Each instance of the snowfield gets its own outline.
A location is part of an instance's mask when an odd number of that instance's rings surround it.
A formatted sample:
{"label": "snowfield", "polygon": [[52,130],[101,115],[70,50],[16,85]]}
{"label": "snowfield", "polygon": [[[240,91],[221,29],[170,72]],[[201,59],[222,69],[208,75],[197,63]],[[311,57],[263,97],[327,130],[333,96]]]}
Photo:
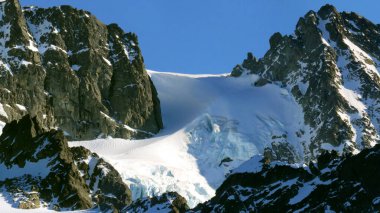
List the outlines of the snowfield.
{"label": "snowfield", "polygon": [[296,132],[305,128],[302,110],[289,93],[287,89],[273,84],[268,84],[262,87],[252,86],[258,77],[253,74],[238,78],[233,78],[226,75],[191,75],[148,71],[157,89],[161,103],[162,114],[165,128],[153,138],[143,140],[105,139],[100,139],[89,141],[70,142],[70,146],[83,146],[98,154],[109,162],[120,172],[123,179],[131,188],[134,200],[142,197],[158,195],[168,191],[176,191],[187,199],[191,208],[207,200],[214,196],[216,188],[222,183],[229,172],[254,156],[261,155],[264,149],[272,139],[273,135],[280,136],[286,134],[288,139],[296,148],[299,155],[303,156],[302,142],[306,141],[307,134],[302,137],[297,137]]}

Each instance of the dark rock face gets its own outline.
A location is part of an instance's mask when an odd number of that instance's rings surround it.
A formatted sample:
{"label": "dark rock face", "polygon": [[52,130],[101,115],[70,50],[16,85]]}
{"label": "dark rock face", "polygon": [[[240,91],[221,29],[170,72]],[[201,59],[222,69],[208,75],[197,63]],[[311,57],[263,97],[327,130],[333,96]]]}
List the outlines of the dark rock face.
{"label": "dark rock face", "polygon": [[111,209],[115,210],[119,210],[131,204],[131,192],[127,185],[123,182],[119,174],[111,165],[106,162],[96,154],[91,152],[83,147],[72,147],[71,150],[73,154],[76,164],[82,175],[82,177],[90,188],[92,197],[96,202],[98,204],[101,211],[105,211]]}
{"label": "dark rock face", "polygon": [[271,165],[263,166],[262,171],[255,173],[239,173],[231,175],[218,189],[214,198],[207,202],[196,207],[190,212],[271,212],[275,211],[284,212],[304,211],[307,212],[323,212],[327,210],[332,210],[336,212],[374,212],[380,210],[380,187],[378,187],[378,181],[380,177],[380,171],[378,168],[380,161],[380,145],[376,145],[374,148],[366,149],[355,156],[338,157],[337,152],[329,153],[324,153],[318,158],[317,163],[311,163],[308,167],[302,168],[285,165]]}
{"label": "dark rock face", "polygon": [[[52,130],[49,132],[44,133],[36,119],[32,118],[27,115],[18,122],[14,121],[6,125],[3,133],[0,139],[0,163],[6,167],[8,171],[1,171],[10,173],[18,168],[25,170],[24,175],[9,178],[1,180],[6,187],[13,187],[18,185],[23,190],[31,185],[35,186],[35,190],[39,191],[41,197],[48,202],[52,202],[57,198],[57,203],[52,204],[59,208],[82,209],[90,208],[92,204],[88,196],[89,190],[84,181],[80,176],[78,170],[75,165],[66,140],[61,131]],[[39,169],[46,170],[41,173],[36,167],[36,171],[29,171],[33,174],[28,173],[28,167],[30,168],[33,164],[38,165]]]}
{"label": "dark rock face", "polygon": [[160,104],[154,86],[145,70],[142,56],[138,45],[137,36],[132,33],[125,33],[115,24],[106,26],[89,13],[66,6],[45,9],[39,8],[26,8],[22,11],[17,0],[11,0],[0,3],[0,52],[0,91],[1,103],[6,114],[0,116],[0,120],[7,122],[18,119],[25,114],[29,113],[43,122],[43,126],[47,128],[55,126],[62,128],[70,139],[91,139],[100,136],[108,136],[128,138],[141,138],[148,137],[157,132],[163,127],[160,111]]}
{"label": "dark rock face", "polygon": [[[131,193],[129,189],[121,180],[121,178],[114,168],[96,155],[91,153],[83,148],[69,148],[62,131],[52,130],[47,132],[42,129],[41,125],[36,118],[26,115],[19,121],[14,121],[6,125],[0,139],[0,183],[11,196],[18,200],[20,208],[31,208],[38,207],[40,198],[50,208],[58,210],[67,209],[88,209],[97,204],[102,210],[114,209],[118,210],[131,203]],[[23,194],[20,198],[20,193]]]}
{"label": "dark rock face", "polygon": [[[316,159],[323,149],[336,150],[341,154],[351,152],[356,153],[365,148],[372,147],[379,142],[380,125],[379,121],[380,87],[380,28],[366,19],[354,13],[340,13],[330,5],[326,5],[317,12],[311,11],[299,20],[296,27],[295,34],[290,36],[277,33],[270,38],[270,48],[263,58],[258,60],[250,54],[241,65],[237,65],[232,72],[231,76],[239,76],[245,73],[258,75],[259,80],[254,83],[255,86],[264,86],[268,83],[276,84],[288,90],[303,109],[305,122],[309,127],[297,131],[297,137],[306,135],[310,138],[303,144],[304,150],[304,160],[296,156],[290,159],[300,159],[307,162],[312,159]],[[288,158],[287,154],[293,149],[289,146],[284,153],[277,147],[267,147],[272,149],[277,159]]]}
{"label": "dark rock face", "polygon": [[39,54],[31,44],[32,38],[27,31],[27,26],[19,4],[16,0],[11,0],[0,3],[0,79],[0,94],[1,106],[7,114],[1,113],[0,119],[5,122],[20,118],[27,113],[27,109],[32,115],[42,117],[42,114],[48,114],[49,110],[46,107],[46,99],[43,86],[46,73],[41,65],[41,59]]}
{"label": "dark rock face", "polygon": [[152,198],[148,198],[136,201],[131,205],[123,210],[123,212],[133,213],[154,212],[162,212],[179,213],[183,213],[190,209],[189,208],[185,199],[177,193],[175,192],[169,192],[159,196],[157,196]]}

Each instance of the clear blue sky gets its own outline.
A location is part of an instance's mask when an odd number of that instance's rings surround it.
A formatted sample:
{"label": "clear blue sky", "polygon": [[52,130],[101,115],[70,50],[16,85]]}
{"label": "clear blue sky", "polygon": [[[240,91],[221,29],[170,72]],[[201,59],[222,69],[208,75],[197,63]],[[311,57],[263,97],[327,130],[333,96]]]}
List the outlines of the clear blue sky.
{"label": "clear blue sky", "polygon": [[299,18],[310,10],[317,10],[323,5],[327,3],[333,4],[340,11],[355,11],[376,23],[380,23],[380,0],[341,0],[333,1],[315,0],[198,0],[74,0],[21,0],[23,5],[35,5],[43,7],[65,4],[87,10],[98,17],[103,23],[118,23],[124,30],[135,32],[138,36],[147,68],[154,70],[187,73],[223,73],[230,72],[235,65],[242,62],[248,51],[253,52],[254,56],[261,57],[269,47],[269,38],[275,32],[286,34],[292,33]]}

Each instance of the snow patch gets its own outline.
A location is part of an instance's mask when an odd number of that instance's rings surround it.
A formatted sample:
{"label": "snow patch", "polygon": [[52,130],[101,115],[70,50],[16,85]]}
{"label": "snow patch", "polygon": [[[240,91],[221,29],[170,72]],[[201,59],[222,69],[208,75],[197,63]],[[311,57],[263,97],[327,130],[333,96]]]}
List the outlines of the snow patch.
{"label": "snow patch", "polygon": [[15,105],[19,110],[23,111],[27,111],[27,108],[24,106],[19,104],[15,104]]}
{"label": "snow patch", "polygon": [[108,64],[106,65],[112,66],[111,62],[107,59],[104,57],[101,58]]}
{"label": "snow patch", "polygon": [[51,172],[49,168],[49,164],[51,160],[52,159],[43,159],[36,162],[31,162],[27,161],[22,169],[17,165],[13,165],[13,166],[9,168],[3,164],[0,164],[0,171],[2,171],[0,174],[0,181],[3,181],[10,178],[14,178],[29,174],[33,176],[38,176],[44,178]]}
{"label": "snow patch", "polygon": [[82,67],[79,65],[75,65],[77,64],[73,65],[72,64],[71,69],[75,71],[80,71],[78,70]]}
{"label": "snow patch", "polygon": [[4,109],[3,105],[0,103],[0,115],[6,118],[8,118],[8,116]]}
{"label": "snow patch", "polygon": [[298,194],[289,200],[289,204],[292,205],[293,205],[300,202],[308,196],[315,188],[316,187],[310,184],[305,184],[298,190]]}
{"label": "snow patch", "polygon": [[367,71],[368,72],[371,74],[375,74],[380,77],[380,75],[375,65],[374,61],[371,56],[357,46],[347,38],[344,38],[343,40],[346,45],[348,45],[349,48],[352,52],[355,57],[360,61]]}
{"label": "snow patch", "polygon": [[2,131],[6,124],[5,122],[1,121],[0,122],[0,136],[2,133]]}
{"label": "snow patch", "polygon": [[372,202],[374,204],[372,205],[376,205],[380,204],[380,197],[375,197],[377,198],[374,198]]}
{"label": "snow patch", "polygon": [[263,167],[262,168],[263,164],[261,161],[263,160],[263,157],[260,155],[255,155],[249,160],[245,162],[236,169],[233,170],[232,173],[257,173],[261,171]]}
{"label": "snow patch", "polygon": [[340,86],[339,91],[340,94],[345,98],[349,105],[353,107],[358,110],[358,112],[362,114],[368,108],[360,101],[360,97],[362,97],[354,91],[346,88],[342,86]]}

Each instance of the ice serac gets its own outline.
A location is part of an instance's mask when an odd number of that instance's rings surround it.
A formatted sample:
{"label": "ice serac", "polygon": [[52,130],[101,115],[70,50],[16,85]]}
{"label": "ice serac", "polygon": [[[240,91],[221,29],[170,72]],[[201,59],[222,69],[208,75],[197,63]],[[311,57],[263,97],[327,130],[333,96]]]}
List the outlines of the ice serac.
{"label": "ice serac", "polygon": [[[306,161],[314,159],[324,150],[337,150],[340,154],[349,152],[356,153],[365,148],[371,147],[378,143],[380,127],[379,118],[380,85],[379,70],[380,64],[379,37],[380,27],[359,15],[355,13],[339,13],[332,5],[325,5],[317,12],[311,11],[299,20],[294,34],[284,36],[279,33],[274,34],[270,40],[270,49],[264,56],[258,60],[249,54],[247,59],[241,65],[237,65],[232,72],[232,76],[243,76],[247,74],[255,74],[260,76],[260,80],[255,83],[256,87],[271,83],[276,84],[285,88],[292,94],[303,109],[305,123],[311,127],[309,132],[301,128],[298,135],[310,134],[310,141],[303,144]],[[268,156],[275,156],[274,160],[288,152],[276,151],[275,147],[269,147]]]}
{"label": "ice serac", "polygon": [[127,138],[142,138],[149,137],[156,133],[163,127],[160,111],[160,104],[154,86],[145,70],[142,56],[138,45],[137,36],[132,33],[126,33],[115,24],[105,25],[88,12],[75,9],[69,6],[54,7],[46,9],[33,7],[21,9],[20,4],[15,0],[0,3],[1,10],[0,33],[1,61],[0,66],[1,72],[0,95],[4,113],[0,114],[1,122],[9,122],[29,113],[41,120],[46,128],[57,127],[62,128],[68,138],[75,140],[109,136]]}
{"label": "ice serac", "polygon": [[101,158],[82,147],[70,148],[62,130],[55,130],[45,131],[35,117],[31,117],[27,115],[18,121],[14,121],[8,124],[4,127],[4,131],[0,138],[0,193],[3,195],[9,195],[12,207],[25,208],[29,209],[46,207],[55,210],[67,210],[88,209],[96,205],[101,211],[116,210],[120,210],[131,203],[131,193],[128,187],[123,183],[119,174],[111,165],[107,163]]}

